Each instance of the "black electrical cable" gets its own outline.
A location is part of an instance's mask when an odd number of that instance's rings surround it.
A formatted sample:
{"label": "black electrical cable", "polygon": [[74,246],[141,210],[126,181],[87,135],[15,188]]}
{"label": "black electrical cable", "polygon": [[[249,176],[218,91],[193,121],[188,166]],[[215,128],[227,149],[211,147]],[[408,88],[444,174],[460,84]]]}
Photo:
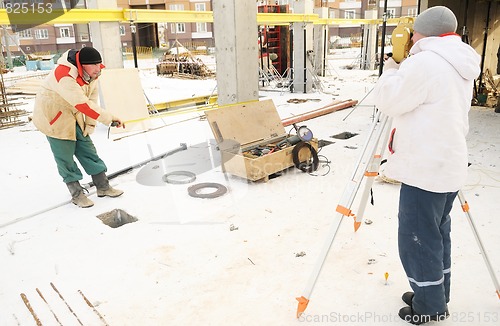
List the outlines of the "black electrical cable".
{"label": "black electrical cable", "polygon": [[[331,161],[329,161],[327,157],[323,155],[318,155],[318,158],[324,158],[324,161],[320,159],[319,160],[320,165],[323,167],[327,167],[328,169],[325,173],[321,174],[312,173],[308,173],[312,176],[325,176],[330,173],[331,169],[330,165]],[[319,151],[318,152],[319,154]]]}
{"label": "black electrical cable", "polygon": [[[316,149],[309,143],[302,141],[295,145],[292,151],[292,158],[295,166],[299,169],[304,172],[309,173],[316,171],[319,165],[319,158]],[[308,149],[313,159],[313,161],[309,163],[306,161],[300,163],[299,154],[300,150],[304,147]]]}

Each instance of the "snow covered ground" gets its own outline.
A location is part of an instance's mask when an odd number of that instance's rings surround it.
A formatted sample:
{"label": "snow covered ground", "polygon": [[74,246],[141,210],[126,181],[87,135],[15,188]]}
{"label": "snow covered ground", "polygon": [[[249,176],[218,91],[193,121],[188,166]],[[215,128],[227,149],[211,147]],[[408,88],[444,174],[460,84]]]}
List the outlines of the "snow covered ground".
{"label": "snow covered ground", "polygon": [[[27,303],[42,325],[317,325],[406,325],[396,314],[404,304],[399,298],[409,287],[397,253],[397,203],[399,186],[377,180],[373,188],[375,205],[367,208],[361,228],[354,233],[352,218],[344,218],[336,235],[303,317],[296,319],[297,297],[302,296],[332,227],[341,222],[335,211],[365,143],[373,120],[374,106],[369,94],[377,78],[378,72],[344,68],[354,62],[356,53],[346,50],[335,53],[329,62],[329,76],[322,79],[323,92],[299,93],[261,91],[261,99],[272,98],[282,119],[326,105],[333,100],[366,99],[357,106],[304,122],[313,132],[316,138],[333,142],[319,152],[331,162],[314,176],[292,168],[266,183],[251,183],[222,172],[214,138],[207,122],[199,112],[156,119],[161,129],[115,140],[101,124],[92,137],[99,153],[112,173],[176,149],[184,142],[188,149],[143,165],[111,180],[112,185],[126,192],[119,198],[97,198],[90,188],[93,208],[81,209],[69,203],[69,195],[57,172],[47,141],[31,124],[0,130],[0,325],[37,325]],[[471,212],[495,273],[500,276],[499,208],[500,186],[500,115],[487,108],[473,107],[470,113],[471,128],[468,138],[471,165],[467,184],[463,191],[471,207]],[[499,299],[470,227],[457,201],[453,210],[453,251],[451,316],[441,325],[500,325]],[[179,80],[156,76],[153,62],[140,61],[139,66],[143,89],[153,103],[212,93],[216,85],[215,80]],[[167,184],[160,179],[166,172],[187,169],[196,173],[196,182],[217,182],[227,187],[228,192],[219,198],[205,199],[190,197],[186,189],[193,184]],[[116,228],[106,225],[96,216],[115,210],[121,209],[139,220]],[[359,134],[347,140],[330,137],[343,132]],[[295,98],[311,100],[299,105],[286,102]],[[31,112],[33,101],[29,98],[24,108]],[[91,182],[87,175],[81,183]]]}

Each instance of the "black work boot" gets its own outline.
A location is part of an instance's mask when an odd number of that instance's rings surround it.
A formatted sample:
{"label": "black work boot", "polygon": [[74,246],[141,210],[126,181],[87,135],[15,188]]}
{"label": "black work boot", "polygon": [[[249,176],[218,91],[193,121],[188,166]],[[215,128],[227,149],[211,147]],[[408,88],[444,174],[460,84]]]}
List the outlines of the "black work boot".
{"label": "black work boot", "polygon": [[96,175],[92,175],[92,178],[93,182],[97,189],[97,196],[99,197],[103,197],[107,196],[112,197],[117,197],[123,194],[122,190],[115,189],[113,188],[109,185],[109,181],[105,173],[106,172],[102,172]]}
{"label": "black work boot", "polygon": [[414,295],[414,293],[410,291],[409,292],[405,292],[402,296],[402,301],[406,303],[407,305],[411,307],[412,306],[412,302]]}
{"label": "black work boot", "polygon": [[73,181],[75,182],[70,182],[66,184],[72,197],[72,203],[82,208],[87,208],[93,206],[94,204],[92,201],[85,196],[84,191],[85,190],[80,184],[78,181]]}

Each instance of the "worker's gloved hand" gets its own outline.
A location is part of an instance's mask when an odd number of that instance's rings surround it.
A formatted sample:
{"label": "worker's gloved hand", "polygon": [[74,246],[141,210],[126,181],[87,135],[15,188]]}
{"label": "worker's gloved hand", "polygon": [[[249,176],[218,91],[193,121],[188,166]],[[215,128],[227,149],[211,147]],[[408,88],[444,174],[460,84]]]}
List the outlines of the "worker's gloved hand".
{"label": "worker's gloved hand", "polygon": [[384,62],[383,70],[384,72],[390,69],[399,69],[400,64],[396,63],[392,57],[388,57]]}
{"label": "worker's gloved hand", "polygon": [[114,116],[113,115],[112,120],[111,126],[115,127],[120,128],[120,127],[125,128],[125,125],[118,117]]}
{"label": "worker's gloved hand", "polygon": [[95,128],[95,125],[87,124],[86,124],[83,132],[83,136],[86,137],[89,135],[90,135],[94,132]]}

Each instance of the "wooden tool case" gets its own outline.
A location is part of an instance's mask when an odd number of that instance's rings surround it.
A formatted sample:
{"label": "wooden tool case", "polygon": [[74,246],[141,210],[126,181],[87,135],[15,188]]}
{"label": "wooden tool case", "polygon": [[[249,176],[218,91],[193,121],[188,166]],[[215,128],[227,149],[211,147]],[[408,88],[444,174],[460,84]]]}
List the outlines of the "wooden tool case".
{"label": "wooden tool case", "polygon": [[[206,116],[221,152],[221,159],[223,171],[253,181],[261,180],[268,181],[270,175],[294,166],[292,151],[296,145],[289,145],[279,150],[275,145],[290,136],[285,130],[272,99],[229,106],[205,112]],[[301,163],[311,158],[311,153],[308,149],[299,150],[298,157]],[[262,148],[270,149],[269,153],[259,156],[250,154]],[[309,143],[316,151],[318,147],[318,140],[313,138]]]}

